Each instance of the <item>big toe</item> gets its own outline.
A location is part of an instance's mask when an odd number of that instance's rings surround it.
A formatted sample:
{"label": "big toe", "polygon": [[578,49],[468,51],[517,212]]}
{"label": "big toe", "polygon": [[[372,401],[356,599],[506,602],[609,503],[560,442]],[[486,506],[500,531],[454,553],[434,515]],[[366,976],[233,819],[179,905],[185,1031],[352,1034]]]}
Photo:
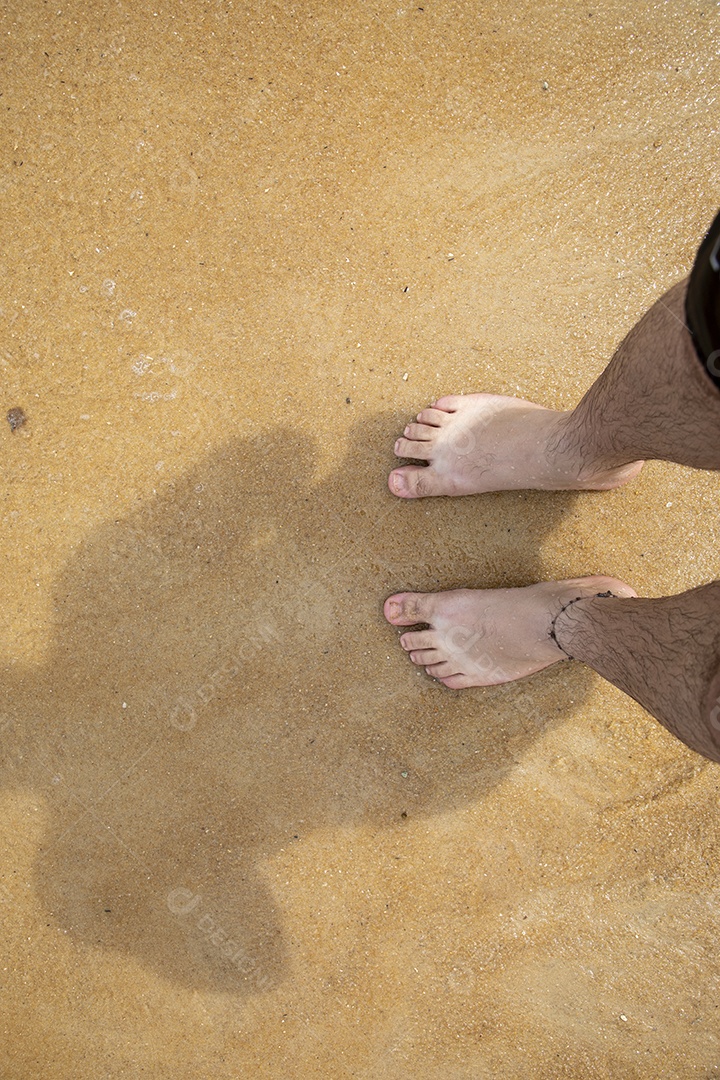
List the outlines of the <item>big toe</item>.
{"label": "big toe", "polygon": [[391,492],[400,498],[417,498],[443,494],[439,480],[432,467],[420,466],[403,466],[394,470],[389,474],[388,483]]}
{"label": "big toe", "polygon": [[387,621],[395,625],[407,626],[429,621],[429,608],[432,600],[428,594],[416,593],[400,593],[389,597],[384,603],[384,614]]}

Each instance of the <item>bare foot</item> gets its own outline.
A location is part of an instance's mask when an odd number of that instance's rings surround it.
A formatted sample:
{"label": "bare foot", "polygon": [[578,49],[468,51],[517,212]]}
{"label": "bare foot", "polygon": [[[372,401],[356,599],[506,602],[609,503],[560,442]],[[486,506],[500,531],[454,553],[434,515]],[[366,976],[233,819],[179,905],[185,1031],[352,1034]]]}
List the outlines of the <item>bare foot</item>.
{"label": "bare foot", "polygon": [[428,628],[404,633],[399,641],[414,663],[424,667],[426,673],[452,689],[501,684],[527,676],[568,657],[551,635],[554,619],[570,601],[607,592],[619,597],[633,597],[637,595],[630,586],[613,577],[593,576],[556,582],[545,582],[522,588],[487,590],[462,590],[434,593],[399,593],[388,598],[384,606],[385,618],[396,627],[427,624]]}
{"label": "bare foot", "polygon": [[557,412],[522,399],[488,394],[443,397],[419,414],[416,422],[407,426],[395,445],[395,455],[428,462],[426,466],[406,465],[391,471],[388,482],[391,493],[403,498],[448,495],[454,496],[497,491],[535,488],[549,490],[605,490],[622,485],[638,473],[644,463],[635,462],[612,469],[587,469],[579,462],[570,460],[559,449],[563,423],[571,413]]}

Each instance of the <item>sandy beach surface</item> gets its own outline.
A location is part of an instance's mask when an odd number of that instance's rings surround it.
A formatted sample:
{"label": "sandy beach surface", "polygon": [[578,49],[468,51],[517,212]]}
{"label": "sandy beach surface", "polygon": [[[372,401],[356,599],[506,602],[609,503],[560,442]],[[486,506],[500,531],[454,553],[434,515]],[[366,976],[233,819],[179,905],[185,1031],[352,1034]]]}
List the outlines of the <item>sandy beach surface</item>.
{"label": "sandy beach surface", "polygon": [[687,271],[720,199],[717,169],[719,8],[708,0],[564,4],[560,0],[373,2],[8,0],[0,16],[0,445],[2,461],[0,742],[1,1077],[5,1080],[175,1080],[506,1080],[706,1078],[720,1074],[720,769],[683,747],[632,701],[576,662],[509,686],[451,693],[414,670],[382,616],[382,600],[396,590],[504,586],[591,573],[617,574],[647,597],[675,593],[718,577],[718,477],[653,462],[628,486],[612,493],[509,493],[403,503],[386,490],[395,435],[437,394],[486,390],[571,408],[642,312]]}

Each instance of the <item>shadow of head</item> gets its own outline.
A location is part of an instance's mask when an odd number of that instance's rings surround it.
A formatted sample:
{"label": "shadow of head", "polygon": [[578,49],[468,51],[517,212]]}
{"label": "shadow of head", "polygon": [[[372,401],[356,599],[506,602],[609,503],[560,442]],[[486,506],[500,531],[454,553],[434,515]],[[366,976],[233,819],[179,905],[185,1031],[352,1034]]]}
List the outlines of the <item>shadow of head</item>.
{"label": "shadow of head", "polygon": [[49,825],[36,865],[39,896],[58,923],[81,943],[129,952],[167,978],[198,988],[249,994],[278,983],[286,970],[281,909],[271,886],[272,857],[322,826],[364,826],[401,831],[412,818],[450,811],[460,798],[479,797],[500,780],[547,722],[557,719],[562,690],[577,703],[587,688],[587,673],[560,665],[531,683],[452,693],[415,672],[380,614],[384,596],[400,588],[523,584],[540,578],[542,539],[572,502],[572,495],[501,494],[460,500],[398,501],[383,486],[390,459],[394,420],[386,416],[354,433],[341,466],[325,482],[313,483],[313,446],[287,429],[253,440],[234,439],[130,517],[107,524],[90,535],[56,584],[54,645],[46,667],[20,682],[5,678],[7,733],[15,745],[15,781],[45,798]]}

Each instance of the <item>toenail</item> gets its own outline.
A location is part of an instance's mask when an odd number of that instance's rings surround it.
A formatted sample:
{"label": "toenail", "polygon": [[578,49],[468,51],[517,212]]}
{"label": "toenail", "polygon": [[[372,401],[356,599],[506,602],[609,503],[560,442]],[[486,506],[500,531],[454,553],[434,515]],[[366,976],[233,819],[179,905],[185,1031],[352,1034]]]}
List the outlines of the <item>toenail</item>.
{"label": "toenail", "polygon": [[395,602],[392,603],[388,602],[387,607],[387,617],[390,619],[398,618],[401,613],[401,608],[399,603]]}
{"label": "toenail", "polygon": [[393,490],[397,492],[402,492],[406,490],[405,482],[402,474],[393,474],[392,480],[393,484]]}

